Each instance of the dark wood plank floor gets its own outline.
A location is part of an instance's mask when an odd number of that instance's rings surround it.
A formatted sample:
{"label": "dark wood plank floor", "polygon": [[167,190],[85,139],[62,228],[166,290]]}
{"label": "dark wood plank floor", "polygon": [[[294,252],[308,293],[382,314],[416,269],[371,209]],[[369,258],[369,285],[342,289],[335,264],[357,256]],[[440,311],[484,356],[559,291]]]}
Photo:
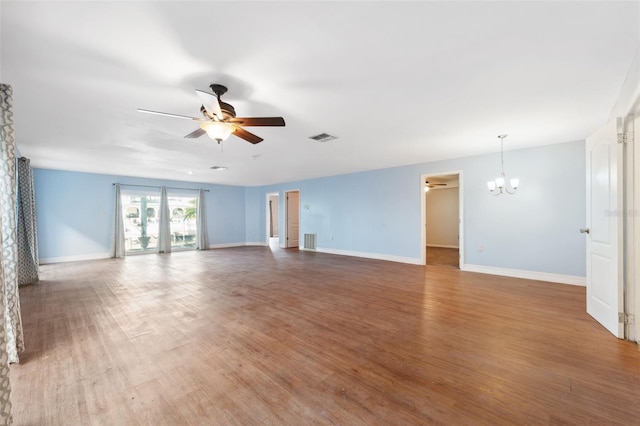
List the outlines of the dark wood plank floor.
{"label": "dark wood plank floor", "polygon": [[459,268],[459,248],[426,247],[426,264],[432,266],[447,266],[452,267]]}
{"label": "dark wood plank floor", "polygon": [[585,313],[585,289],[578,287],[464,272],[448,267],[426,267],[293,250],[248,247],[51,265],[42,267],[42,282],[20,289],[27,350],[11,368],[15,422],[19,425],[335,424],[351,425],[430,424],[637,424],[640,420],[640,353],[634,344],[615,339]]}

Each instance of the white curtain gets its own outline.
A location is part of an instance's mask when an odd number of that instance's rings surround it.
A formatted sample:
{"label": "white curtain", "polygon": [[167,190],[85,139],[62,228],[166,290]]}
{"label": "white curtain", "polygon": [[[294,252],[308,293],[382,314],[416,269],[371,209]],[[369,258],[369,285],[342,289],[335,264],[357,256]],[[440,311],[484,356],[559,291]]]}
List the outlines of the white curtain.
{"label": "white curtain", "polygon": [[124,226],[122,206],[121,195],[121,187],[119,183],[114,183],[114,190],[115,197],[114,204],[114,213],[113,232],[110,256],[114,258],[125,258],[125,247]]}
{"label": "white curtain", "polygon": [[32,170],[29,158],[21,157],[16,161],[17,169],[17,196],[16,200],[17,206],[17,233],[18,255],[18,285],[24,285],[33,283],[39,281],[39,266],[35,194]]}
{"label": "white curtain", "polygon": [[5,325],[7,350],[9,362],[14,363],[19,363],[18,353],[24,351],[24,342],[19,299],[17,270],[18,256],[16,211],[15,145],[13,131],[12,88],[7,85],[2,85],[0,94],[2,106],[2,125],[3,131],[0,146],[0,214],[2,221],[1,231],[2,249],[2,265],[4,274],[5,288],[3,295],[5,302]]}
{"label": "white curtain", "polygon": [[[22,339],[22,330],[20,316],[17,279],[15,271],[16,262],[15,216],[14,177],[13,172],[14,164],[14,149],[12,95],[12,89],[10,85],[0,84],[0,143],[1,147],[0,168],[0,251],[2,258],[0,265],[0,312],[4,313],[0,317],[0,424],[8,425],[12,423],[10,395],[11,391],[9,362],[17,362],[17,333]],[[17,309],[17,323],[15,313]]]}
{"label": "white curtain", "polygon": [[196,216],[197,224],[196,248],[200,250],[205,250],[209,248],[208,241],[207,231],[206,226],[205,203],[205,192],[203,189],[199,189],[198,195]]}
{"label": "white curtain", "polygon": [[167,196],[167,190],[165,186],[161,186],[160,206],[159,219],[159,229],[157,249],[157,253],[171,253],[171,243],[170,220],[170,215]]}

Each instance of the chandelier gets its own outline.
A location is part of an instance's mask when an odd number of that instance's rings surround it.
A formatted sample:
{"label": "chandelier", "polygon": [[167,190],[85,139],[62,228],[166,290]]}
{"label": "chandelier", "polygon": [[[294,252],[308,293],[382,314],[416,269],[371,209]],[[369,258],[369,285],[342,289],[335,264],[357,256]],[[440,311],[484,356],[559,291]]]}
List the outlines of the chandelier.
{"label": "chandelier", "polygon": [[487,186],[490,192],[494,193],[496,196],[504,193],[511,194],[515,193],[519,185],[519,179],[513,177],[509,182],[512,189],[513,190],[509,190],[505,183],[506,179],[505,178],[504,166],[503,153],[503,145],[504,139],[508,136],[505,134],[497,136],[501,142],[501,173],[499,177],[492,181],[487,182]]}

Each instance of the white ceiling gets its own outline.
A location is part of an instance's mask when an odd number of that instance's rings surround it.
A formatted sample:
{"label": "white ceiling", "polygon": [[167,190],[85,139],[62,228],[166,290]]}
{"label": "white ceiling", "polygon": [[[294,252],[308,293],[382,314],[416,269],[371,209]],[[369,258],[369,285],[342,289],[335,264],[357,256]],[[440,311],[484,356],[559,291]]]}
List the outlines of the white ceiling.
{"label": "white ceiling", "polygon": [[[584,139],[608,120],[639,45],[639,2],[213,2],[24,2],[0,1],[0,81],[14,86],[15,142],[34,167],[240,185],[262,185],[499,151],[498,134],[508,133],[504,150]],[[199,117],[200,104],[193,89],[207,90],[210,83],[223,83],[230,89],[222,99],[234,105],[239,116],[284,116],[285,128],[247,128],[266,140],[255,146],[232,136],[221,147],[205,136],[195,140],[182,137],[197,128],[196,122],[139,113],[137,107]],[[322,144],[307,138],[325,131],[339,139]],[[212,165],[228,166],[225,172],[209,170]]]}

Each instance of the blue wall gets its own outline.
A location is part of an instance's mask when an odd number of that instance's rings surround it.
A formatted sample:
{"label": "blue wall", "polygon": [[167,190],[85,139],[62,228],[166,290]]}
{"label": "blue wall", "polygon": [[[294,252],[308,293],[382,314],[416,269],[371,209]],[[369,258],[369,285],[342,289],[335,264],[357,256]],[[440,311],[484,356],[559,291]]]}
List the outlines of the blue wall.
{"label": "blue wall", "polygon": [[[410,259],[421,262],[421,204],[424,197],[421,186],[421,175],[461,170],[464,214],[464,257],[467,264],[585,277],[586,273],[586,241],[578,231],[586,222],[586,189],[584,141],[535,148],[505,152],[506,177],[520,177],[520,188],[515,195],[493,197],[487,189],[486,182],[498,176],[500,169],[499,154],[463,158],[261,187],[260,193],[252,192],[261,206],[246,214],[249,221],[261,224],[260,235],[265,236],[265,193],[281,192],[281,211],[284,211],[283,190],[300,189],[301,233],[317,233],[317,248],[335,252],[347,251]],[[281,230],[285,226],[281,215]]]}
{"label": "blue wall", "polygon": [[[284,213],[284,191],[300,189],[300,233],[317,233],[319,250],[367,254],[375,257],[403,259],[419,263],[421,259],[421,205],[424,195],[421,184],[421,175],[461,170],[464,218],[464,252],[465,264],[558,274],[582,277],[586,275],[585,239],[577,230],[585,225],[586,186],[584,141],[505,152],[506,177],[520,177],[521,186],[516,195],[495,197],[486,190],[486,181],[499,175],[499,154],[463,158],[259,187],[240,187],[180,182],[36,169],[34,173],[36,191],[40,258],[78,257],[108,252],[111,239],[113,199],[113,182],[209,189],[207,196],[207,223],[211,245],[258,243],[266,244],[266,193],[280,192],[280,211]],[[280,214],[280,227],[284,230],[284,215]]]}
{"label": "blue wall", "polygon": [[176,187],[180,188],[207,189],[205,209],[207,220],[207,228],[210,245],[242,244],[246,241],[245,230],[245,191],[243,187],[205,184],[95,174],[41,169],[34,169],[34,179],[37,211],[39,254],[41,260],[57,260],[103,257],[108,254],[111,242],[114,201],[113,182],[144,185]]}

